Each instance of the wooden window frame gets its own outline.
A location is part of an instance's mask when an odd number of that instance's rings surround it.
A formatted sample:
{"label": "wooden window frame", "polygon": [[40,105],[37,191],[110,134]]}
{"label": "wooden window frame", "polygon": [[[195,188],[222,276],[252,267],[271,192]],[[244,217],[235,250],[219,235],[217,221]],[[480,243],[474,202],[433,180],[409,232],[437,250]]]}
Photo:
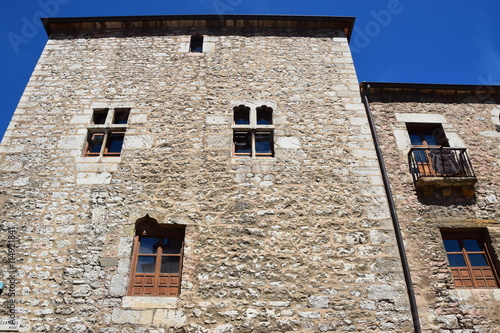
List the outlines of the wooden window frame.
{"label": "wooden window frame", "polygon": [[[131,264],[131,271],[128,295],[131,296],[171,297],[179,297],[181,288],[185,237],[185,229],[173,229],[169,231],[164,230],[160,232],[152,231],[143,231],[137,234],[134,238],[133,250]],[[159,246],[156,254],[139,254],[140,245],[140,241],[145,238],[157,238],[161,239],[168,238],[174,238],[181,239],[181,247],[178,254],[167,254],[163,253],[163,248]],[[149,273],[137,272],[137,267],[138,261],[141,256],[155,256],[155,268],[153,273]],[[163,257],[179,257],[179,266],[178,273],[161,273],[161,265]]]}
{"label": "wooden window frame", "polygon": [[[86,143],[84,149],[83,156],[88,157],[116,157],[121,155],[126,131],[131,110],[131,108],[125,108],[124,107],[112,109],[106,108],[94,109],[90,124],[87,128],[87,134]],[[97,135],[102,135],[103,137],[100,152],[91,152],[93,145],[93,140]],[[119,151],[113,152],[110,151],[110,147],[113,141],[113,137],[117,136],[121,136],[122,144],[120,147]]]}
{"label": "wooden window frame", "polygon": [[[454,284],[456,288],[474,289],[480,289],[484,288],[491,289],[500,287],[500,282],[498,272],[498,267],[497,263],[492,255],[491,242],[486,230],[441,230],[442,239],[449,267],[450,268]],[[486,266],[478,266],[472,265],[470,258],[470,254],[482,254],[487,264]],[[476,240],[482,249],[481,251],[473,251],[467,250],[464,244],[463,240]],[[461,251],[447,251],[444,242],[446,240],[458,240]],[[465,263],[465,266],[453,266],[450,264],[449,255],[461,255]]]}
{"label": "wooden window frame", "polygon": [[[112,142],[111,137],[118,134],[122,136],[122,141],[124,140],[125,134],[125,130],[119,130],[115,131],[88,131],[87,144],[84,156],[121,156],[122,146],[119,152],[110,152],[109,150]],[[102,135],[103,137],[100,152],[90,152],[92,145],[92,139],[97,135]],[[122,144],[123,147],[123,141]]]}
{"label": "wooden window frame", "polygon": [[[262,130],[250,130],[233,130],[233,153],[235,157],[274,157],[274,132],[271,130],[264,131]],[[269,143],[271,150],[269,153],[263,153],[257,152],[256,145],[256,136],[260,134],[266,134],[270,136]],[[238,153],[236,148],[237,144],[235,137],[243,134],[249,136],[250,140],[249,140],[251,151],[247,153],[248,152],[242,153]]]}

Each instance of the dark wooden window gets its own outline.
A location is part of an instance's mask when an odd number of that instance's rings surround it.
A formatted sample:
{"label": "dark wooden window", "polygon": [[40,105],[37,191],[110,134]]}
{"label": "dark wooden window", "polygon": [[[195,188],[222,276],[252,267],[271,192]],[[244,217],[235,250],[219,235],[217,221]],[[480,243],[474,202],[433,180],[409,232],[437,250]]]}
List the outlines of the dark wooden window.
{"label": "dark wooden window", "polygon": [[125,132],[111,132],[107,134],[107,140],[104,152],[103,151],[103,156],[119,156],[121,153],[123,142],[124,140]]}
{"label": "dark wooden window", "polygon": [[132,262],[131,269],[131,279],[129,291],[129,295],[136,296],[178,296],[180,292],[184,243],[184,229],[179,229],[175,230],[163,231],[160,233],[144,231],[135,236]]}
{"label": "dark wooden window", "polygon": [[87,143],[87,147],[86,151],[85,156],[100,156],[103,145],[105,134],[106,133],[90,133],[88,134]]}
{"label": "dark wooden window", "polygon": [[260,157],[269,157],[273,156],[274,152],[273,151],[273,133],[271,132],[255,132],[255,156]]}
{"label": "dark wooden window", "polygon": [[499,288],[499,283],[498,276],[489,245],[485,232],[479,231],[472,231],[467,231],[456,232],[448,231],[442,231],[443,242],[452,274],[455,286],[458,288]]}
{"label": "dark wooden window", "polygon": [[198,34],[191,36],[190,45],[190,52],[194,52],[201,53],[203,52],[203,36]]}
{"label": "dark wooden window", "polygon": [[251,156],[252,154],[252,137],[250,132],[242,131],[244,132],[236,132],[235,130],[234,135],[234,152],[236,156]]}
{"label": "dark wooden window", "polygon": [[124,131],[111,131],[107,132],[89,132],[87,139],[87,148],[85,152],[85,156],[120,156],[124,139],[125,133]]}

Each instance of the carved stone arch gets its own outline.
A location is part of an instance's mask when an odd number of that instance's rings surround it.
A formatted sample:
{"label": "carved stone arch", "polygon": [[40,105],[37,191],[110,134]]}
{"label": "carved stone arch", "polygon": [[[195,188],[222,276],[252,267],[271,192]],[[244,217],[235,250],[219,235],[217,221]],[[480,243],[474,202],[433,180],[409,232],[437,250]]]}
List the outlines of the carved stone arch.
{"label": "carved stone arch", "polygon": [[159,229],[159,225],[157,220],[149,216],[149,214],[146,214],[145,216],[136,220],[135,225],[135,234],[138,235],[142,234],[145,231],[150,233],[154,231]]}
{"label": "carved stone arch", "polygon": [[136,220],[135,225],[135,235],[152,234],[157,234],[172,233],[172,231],[180,231],[183,233],[186,225],[160,223],[158,220],[152,217],[148,213],[146,215]]}

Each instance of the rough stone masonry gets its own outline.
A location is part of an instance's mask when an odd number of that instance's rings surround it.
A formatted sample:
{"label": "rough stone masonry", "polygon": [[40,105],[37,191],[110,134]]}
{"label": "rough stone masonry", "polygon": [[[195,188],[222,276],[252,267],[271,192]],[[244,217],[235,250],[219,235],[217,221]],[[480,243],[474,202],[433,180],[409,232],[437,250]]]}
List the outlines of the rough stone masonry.
{"label": "rough stone masonry", "polygon": [[[132,18],[49,19],[44,24],[50,36],[0,147],[0,173],[2,220],[2,254],[7,251],[3,241],[9,228],[15,228],[18,241],[16,251],[16,316],[21,322],[21,332],[216,332],[409,332],[413,330],[407,294],[382,181],[347,39],[352,28],[353,18],[256,17],[138,17]],[[181,288],[179,297],[129,296],[133,242],[138,223],[146,220],[156,224],[186,226]],[[274,157],[235,157],[233,151],[233,107],[272,107]],[[130,108],[121,155],[117,156],[83,156],[94,110]],[[203,52],[189,52],[189,40],[195,34],[203,35]],[[7,303],[2,296],[1,317],[8,317]]]}

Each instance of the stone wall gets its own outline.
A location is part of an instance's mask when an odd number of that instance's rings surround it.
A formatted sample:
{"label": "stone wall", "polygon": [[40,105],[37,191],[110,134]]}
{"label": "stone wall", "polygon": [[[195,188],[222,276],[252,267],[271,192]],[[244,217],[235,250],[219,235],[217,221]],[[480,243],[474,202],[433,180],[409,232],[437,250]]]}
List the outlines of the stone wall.
{"label": "stone wall", "polygon": [[[499,307],[500,293],[499,289],[455,289],[441,237],[440,229],[486,229],[491,239],[494,258],[498,261],[500,228],[500,178],[497,171],[500,161],[500,134],[497,127],[499,110],[499,101],[492,98],[479,99],[469,92],[447,90],[443,88],[442,92],[433,93],[429,90],[420,94],[406,91],[376,94],[370,97],[370,106],[374,116],[396,204],[410,264],[411,273],[417,296],[422,327],[426,332],[495,332],[500,326]],[[466,147],[477,177],[474,196],[470,198],[443,187],[427,197],[417,192],[409,171],[408,156],[409,147],[403,143],[409,141],[404,119],[409,119],[415,122],[425,122],[440,118],[451,147]]]}
{"label": "stone wall", "polygon": [[[410,332],[412,326],[407,295],[383,186],[347,41],[342,32],[314,31],[305,36],[288,31],[261,32],[255,31],[221,32],[200,29],[211,51],[193,55],[184,49],[192,30],[148,34],[104,31],[73,36],[55,35],[49,40],[1,145],[0,157],[3,230],[15,230],[18,239],[15,264],[18,271],[15,296],[17,317],[22,320],[22,332],[241,332],[336,331]],[[181,293],[178,298],[126,296],[135,223],[146,216],[162,224],[186,225],[186,242]],[[275,156],[271,158],[233,158],[232,153],[232,108],[240,104],[273,106]],[[87,129],[94,108],[132,108],[121,157],[82,157]],[[2,317],[8,316],[7,300],[3,299]]]}

